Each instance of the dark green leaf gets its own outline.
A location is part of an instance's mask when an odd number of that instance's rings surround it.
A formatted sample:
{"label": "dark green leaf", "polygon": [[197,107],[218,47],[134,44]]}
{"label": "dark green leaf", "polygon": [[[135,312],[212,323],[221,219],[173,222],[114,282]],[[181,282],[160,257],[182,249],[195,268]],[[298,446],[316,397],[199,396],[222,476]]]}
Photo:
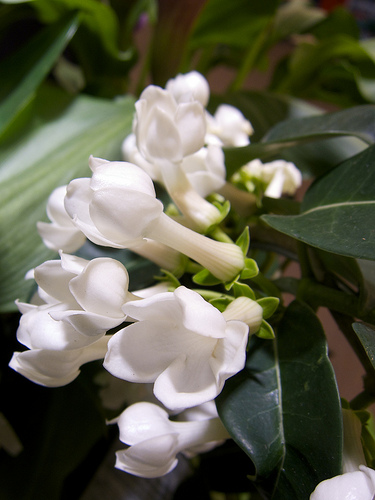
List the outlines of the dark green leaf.
{"label": "dark green leaf", "polygon": [[352,325],[354,330],[362,344],[373,367],[375,370],[375,330],[374,326],[363,323],[356,322]]}
{"label": "dark green leaf", "polygon": [[307,192],[301,206],[301,214],[296,216],[285,216],[267,215],[261,216],[270,226],[284,233],[308,244],[336,254],[371,260],[375,260],[375,228],[372,223],[375,219],[375,187],[374,178],[375,146],[371,146],[364,151],[346,161],[323,177],[317,180]]}
{"label": "dark green leaf", "polygon": [[[276,158],[283,158],[289,161],[293,161],[301,170],[316,173],[321,173],[332,168],[346,159],[364,149],[364,142],[354,137],[340,137],[327,134],[330,139],[319,139],[316,131],[312,138],[306,130],[306,135],[301,135],[298,126],[302,120],[320,119],[323,124],[329,115],[323,115],[320,109],[302,101],[266,92],[236,92],[223,98],[213,97],[210,102],[210,109],[212,113],[220,103],[224,101],[240,109],[253,126],[254,132],[249,146],[237,148],[224,148],[227,173],[228,178],[239,168],[255,158],[259,158],[263,161],[270,161]],[[291,137],[283,136],[283,129],[278,125],[281,121],[287,126],[294,123],[295,127],[290,129]],[[275,140],[258,142],[267,134],[273,135],[273,126],[281,135],[279,139],[275,134]],[[371,131],[370,122],[367,130]],[[358,127],[362,126],[358,123]]]}
{"label": "dark green leaf", "polygon": [[301,141],[308,141],[331,137],[342,136],[352,136],[357,137],[366,143],[371,144],[375,143],[375,105],[362,105],[336,112],[320,115],[285,121],[278,124],[263,138],[262,142],[287,142],[289,146]]}
{"label": "dark green leaf", "polygon": [[25,301],[33,284],[24,281],[24,276],[27,271],[54,255],[51,251],[45,248],[36,230],[36,221],[46,219],[45,209],[48,196],[55,187],[66,184],[75,177],[91,175],[87,162],[90,154],[112,160],[121,158],[120,146],[123,139],[130,131],[134,107],[133,98],[125,98],[114,102],[86,96],[78,97],[65,107],[57,117],[47,119],[45,109],[53,102],[63,100],[61,94],[43,89],[36,101],[34,121],[26,132],[15,141],[3,147],[0,153],[0,197],[1,201],[0,214],[0,231],[2,235],[0,246],[0,281],[1,285],[0,296],[1,310],[14,310],[14,301],[17,297]]}
{"label": "dark green leaf", "polygon": [[37,88],[47,75],[74,34],[77,28],[76,15],[66,18],[52,26],[46,28],[17,53],[2,63],[0,68],[0,72],[2,76],[2,94],[7,93],[6,98],[0,103],[0,137],[18,115],[26,106],[34,96]]}
{"label": "dark green leaf", "polygon": [[216,400],[219,414],[234,440],[250,457],[256,467],[256,479],[260,488],[268,490],[268,496],[273,489],[273,498],[283,500],[307,500],[318,482],[341,473],[342,430],[341,407],[334,375],[327,353],[327,345],[320,322],[310,308],[295,301],[288,308],[280,324],[274,341],[252,338],[245,369],[227,381],[223,391]]}

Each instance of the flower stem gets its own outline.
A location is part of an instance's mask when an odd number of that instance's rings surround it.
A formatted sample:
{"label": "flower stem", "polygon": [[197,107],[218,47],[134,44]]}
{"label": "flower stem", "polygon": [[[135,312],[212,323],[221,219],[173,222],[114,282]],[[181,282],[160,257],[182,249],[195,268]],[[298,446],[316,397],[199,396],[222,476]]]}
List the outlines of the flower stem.
{"label": "flower stem", "polygon": [[177,250],[199,263],[216,277],[225,282],[234,279],[244,267],[244,257],[240,248],[234,244],[216,241],[193,231],[181,225],[163,213],[148,229],[148,236]]}

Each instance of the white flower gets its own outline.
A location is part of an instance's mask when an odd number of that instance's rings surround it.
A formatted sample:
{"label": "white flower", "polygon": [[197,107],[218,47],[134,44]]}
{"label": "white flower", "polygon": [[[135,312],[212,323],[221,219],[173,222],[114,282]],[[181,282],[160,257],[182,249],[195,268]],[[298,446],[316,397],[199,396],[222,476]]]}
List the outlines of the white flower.
{"label": "white flower", "polygon": [[151,178],[138,166],[124,162],[108,162],[98,159],[91,159],[90,166],[94,172],[92,178],[75,179],[68,186],[65,202],[66,209],[76,225],[93,243],[120,248],[134,248],[148,238],[168,246],[195,260],[218,278],[224,281],[232,280],[244,267],[244,257],[239,247],[233,244],[214,241],[179,224],[163,213],[163,205],[155,196],[155,191]]}
{"label": "white flower", "polygon": [[54,190],[49,197],[47,204],[47,214],[51,222],[50,223],[42,222],[37,222],[37,229],[46,246],[56,251],[62,250],[68,253],[74,252],[81,247],[85,243],[86,239],[85,235],[75,226],[66,211],[64,205],[64,199],[66,192],[66,186],[61,186]]}
{"label": "white flower", "polygon": [[334,477],[321,482],[310,496],[310,500],[373,500],[375,493],[375,470],[365,466],[365,458],[361,441],[362,424],[355,412],[351,410],[342,409],[344,434],[343,453],[343,474]]}
{"label": "white flower", "polygon": [[124,312],[139,321],[115,333],[109,344],[109,348],[103,366],[115,376],[129,381],[145,383],[154,382],[154,394],[168,409],[175,410],[195,406],[213,399],[221,392],[226,379],[240,371],[245,363],[248,328],[243,322],[234,320],[227,321],[222,314],[194,291],[181,286],[173,292],[161,293],[149,298],[126,304],[123,308]]}
{"label": "white flower", "polygon": [[89,345],[105,334],[107,330],[124,322],[125,316],[121,306],[128,300],[138,299],[128,291],[129,276],[126,269],[120,262],[109,258],[99,258],[88,261],[78,257],[65,254],[61,254],[61,260],[48,261],[34,269],[35,280],[39,286],[38,293],[44,304],[37,305],[18,303],[19,310],[23,313],[17,333],[18,341],[31,349],[64,350],[75,349]]}
{"label": "white flower", "polygon": [[103,359],[106,353],[108,341],[111,336],[105,336],[84,347],[62,351],[42,349],[31,349],[26,351],[14,353],[9,363],[10,367],[33,382],[43,386],[54,387],[61,387],[73,381],[80,374],[80,366],[88,362],[96,360]]}
{"label": "white flower", "polygon": [[210,91],[209,85],[205,77],[196,71],[192,71],[186,74],[179,74],[174,78],[169,80],[166,85],[166,90],[170,92],[178,103],[196,101],[200,102],[204,108],[206,107],[209,101]]}
{"label": "white flower", "polygon": [[237,108],[226,104],[221,104],[217,109],[213,117],[210,113],[206,113],[207,127],[206,143],[217,144],[221,144],[227,147],[239,147],[248,145],[250,141],[249,136],[254,132],[251,124]]}
{"label": "white flower", "polygon": [[181,167],[184,171],[193,188],[200,196],[205,197],[214,192],[216,192],[226,183],[226,170],[224,160],[224,154],[220,146],[214,145],[208,145],[192,155],[185,157],[182,162]]}
{"label": "white flower", "polygon": [[137,140],[137,147],[145,159],[152,163],[158,161],[180,162],[183,157],[194,153],[203,147],[206,128],[205,114],[202,105],[197,101],[177,103],[169,92],[159,87],[150,85],[142,92],[139,100],[135,103],[136,111],[134,126],[134,130]]}
{"label": "white flower", "polygon": [[243,167],[242,171],[249,176],[260,180],[267,185],[264,195],[271,198],[280,198],[282,194],[293,195],[302,183],[302,175],[300,171],[292,162],[288,162],[284,160],[277,160],[263,164],[259,159],[255,159]]}
{"label": "white flower", "polygon": [[352,472],[348,472],[343,474],[321,482],[310,496],[310,500],[373,500],[375,493],[375,471],[368,467],[361,465],[358,471]]}
{"label": "white flower", "polygon": [[122,149],[124,159],[133,163],[140,167],[155,181],[164,186],[172,200],[184,216],[189,226],[203,232],[210,226],[220,221],[222,216],[216,207],[204,199],[204,197],[221,187],[225,182],[226,172],[224,162],[224,155],[220,147],[214,146],[204,147],[191,155],[184,157],[182,161],[176,163],[158,160],[152,163],[146,160],[140,153],[136,144],[136,138],[134,134],[130,134],[123,142]]}
{"label": "white flower", "polygon": [[188,452],[211,442],[219,442],[230,437],[219,418],[212,418],[195,421],[171,421],[166,411],[156,405],[145,402],[133,404],[120,415],[117,421],[119,428],[121,441],[130,446],[129,448],[116,452],[116,467],[122,470],[137,476],[151,478],[163,476],[173,470],[177,463],[177,454],[181,452]]}

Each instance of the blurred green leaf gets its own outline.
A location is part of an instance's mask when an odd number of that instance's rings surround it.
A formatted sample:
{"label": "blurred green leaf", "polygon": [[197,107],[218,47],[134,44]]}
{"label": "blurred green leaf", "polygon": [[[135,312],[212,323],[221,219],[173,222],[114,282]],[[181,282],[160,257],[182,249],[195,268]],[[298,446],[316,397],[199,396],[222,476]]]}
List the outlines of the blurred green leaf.
{"label": "blurred green leaf", "polygon": [[207,45],[220,44],[225,44],[240,47],[248,47],[253,42],[255,37],[263,30],[273,17],[277,8],[278,2],[274,0],[270,0],[267,2],[260,2],[257,0],[233,0],[229,2],[225,0],[208,0],[205,4],[203,9],[195,24],[190,40],[191,49],[202,48]]}
{"label": "blurred green leaf", "polygon": [[342,432],[341,407],[333,370],[327,355],[327,344],[320,322],[309,307],[294,301],[288,308],[280,324],[274,341],[252,338],[245,369],[227,381],[223,391],[216,400],[219,414],[236,443],[246,452],[255,465],[257,486],[275,499],[306,500],[318,482],[341,473]]}
{"label": "blurred green leaf", "polygon": [[42,89],[37,98],[35,105],[34,120],[26,132],[0,150],[0,195],[2,202],[0,209],[0,229],[2,236],[0,244],[0,280],[1,284],[0,297],[0,311],[15,310],[14,302],[16,298],[26,300],[32,285],[24,281],[24,276],[27,271],[52,256],[51,251],[45,248],[36,230],[36,221],[46,219],[45,210],[47,197],[55,187],[68,183],[73,177],[90,176],[88,161],[90,154],[112,160],[121,158],[120,146],[123,139],[130,131],[134,109],[134,100],[128,97],[114,101],[110,101],[81,95],[66,105],[59,115],[52,118],[48,115],[50,105],[64,98],[64,94],[46,89]]}
{"label": "blurred green leaf", "polygon": [[0,70],[2,77],[1,93],[2,101],[0,105],[0,137],[28,104],[35,94],[37,88],[47,75],[76,31],[77,27],[77,20],[75,14],[68,17],[45,29],[37,35],[20,50],[1,63]]}
{"label": "blurred green leaf", "polygon": [[273,228],[308,244],[336,254],[363,259],[375,260],[375,232],[373,222],[375,218],[375,171],[373,167],[375,160],[375,146],[370,146],[364,151],[346,161],[315,182],[307,192],[301,205],[301,214],[294,216],[263,215],[262,219]]}

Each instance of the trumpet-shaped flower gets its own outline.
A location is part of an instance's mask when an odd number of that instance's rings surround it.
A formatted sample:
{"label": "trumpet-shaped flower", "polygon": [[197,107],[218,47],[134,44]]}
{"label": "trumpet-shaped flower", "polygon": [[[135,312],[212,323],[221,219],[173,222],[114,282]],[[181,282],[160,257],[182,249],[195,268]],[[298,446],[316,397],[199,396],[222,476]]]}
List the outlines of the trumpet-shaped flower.
{"label": "trumpet-shaped flower", "polygon": [[213,116],[208,113],[206,114],[207,128],[206,143],[216,144],[220,144],[227,147],[239,147],[248,145],[250,141],[249,136],[254,132],[251,124],[238,109],[230,105],[222,104],[217,109]]}
{"label": "trumpet-shaped flower", "polygon": [[168,80],[165,89],[170,92],[178,103],[197,101],[201,103],[203,107],[206,107],[209,101],[210,91],[209,85],[205,77],[196,71],[192,71],[185,74],[178,74],[175,78]]}
{"label": "trumpet-shaped flower", "polygon": [[160,161],[180,162],[183,157],[194,153],[203,147],[206,128],[204,109],[198,101],[178,104],[171,94],[162,88],[150,85],[142,93],[136,104],[136,112],[134,124],[134,130],[137,140],[138,149],[145,159],[151,162]]}
{"label": "trumpet-shaped flower", "polygon": [[[215,206],[209,203],[194,190],[181,164],[184,158],[192,155],[201,149],[204,144],[206,125],[205,112],[200,102],[194,100],[178,103],[168,91],[155,86],[150,86],[145,89],[136,105],[136,113],[134,121],[134,130],[137,148],[143,159],[139,158],[137,153],[133,151],[132,155],[137,163],[148,172],[152,174],[153,178],[163,183],[172,199],[176,205],[187,219],[190,225],[200,231],[205,231],[208,227],[221,220],[221,214]],[[131,144],[124,147],[130,149]]]}
{"label": "trumpet-shaped flower", "polygon": [[40,385],[51,387],[58,387],[63,386],[71,382],[79,375],[81,365],[96,360],[103,359],[106,353],[109,336],[104,336],[84,347],[62,351],[43,349],[31,349],[26,351],[14,353],[9,363],[10,367],[30,380]]}
{"label": "trumpet-shaped flower", "polygon": [[375,471],[372,469],[363,465],[366,462],[361,440],[362,425],[357,415],[352,410],[346,409],[342,409],[343,420],[344,436],[342,464],[343,466],[343,474],[334,477],[320,482],[310,497],[310,500],[373,500],[375,493]]}
{"label": "trumpet-shaped flower", "polygon": [[[224,160],[224,154],[220,146],[216,145],[210,145],[202,148],[194,154],[184,157],[180,166],[187,178],[193,189],[203,198],[218,190],[225,184],[226,176],[226,170]],[[134,134],[130,134],[123,142],[122,147],[122,151],[125,161],[131,162],[142,168],[155,181],[164,185],[163,177],[160,165],[148,162],[140,153],[136,144],[136,138]]]}
{"label": "trumpet-shaped flower", "polygon": [[209,443],[220,442],[230,436],[218,417],[191,421],[171,421],[167,412],[158,406],[151,403],[141,402],[133,405],[126,409],[117,420],[120,433],[120,440],[130,446],[126,449],[116,452],[116,467],[137,476],[151,478],[163,476],[173,470],[177,464],[177,454],[181,452],[190,452]]}
{"label": "trumpet-shaped flower", "polygon": [[88,261],[78,257],[65,254],[61,254],[61,260],[48,261],[34,269],[35,280],[39,286],[38,291],[39,297],[44,303],[40,305],[18,303],[19,310],[23,313],[17,333],[18,341],[31,349],[64,350],[75,349],[86,346],[99,339],[108,330],[122,323],[126,317],[121,307],[126,301],[138,299],[128,291],[128,284],[129,280],[126,268],[118,261],[108,258],[99,258]]}
{"label": "trumpet-shaped flower", "polygon": [[292,162],[288,162],[284,160],[277,160],[263,164],[258,158],[250,162],[241,169],[242,173],[248,176],[249,180],[255,179],[261,181],[265,186],[264,195],[271,198],[280,198],[284,194],[293,195],[302,183],[302,175],[300,171]]}
{"label": "trumpet-shaped flower", "polygon": [[214,241],[179,224],[163,213],[163,204],[156,198],[152,180],[142,169],[133,164],[124,162],[108,162],[98,159],[91,159],[90,164],[93,171],[92,178],[75,179],[68,186],[65,204],[67,211],[79,229],[94,243],[120,248],[134,248],[148,238],[168,246],[195,260],[222,281],[230,281],[243,269],[244,263],[243,255],[239,247],[233,244]]}
{"label": "trumpet-shaped flower", "polygon": [[42,222],[37,223],[38,232],[42,238],[44,243],[47,247],[57,251],[62,250],[68,253],[74,252],[81,247],[85,243],[86,239],[85,235],[75,226],[66,211],[64,205],[64,200],[66,192],[66,186],[61,186],[54,190],[49,197],[47,204],[47,214],[51,222],[50,223]]}
{"label": "trumpet-shaped flower", "polygon": [[321,482],[310,496],[310,500],[373,500],[375,493],[375,471],[368,467],[361,465],[357,471],[349,472],[343,474]]}
{"label": "trumpet-shaped flower", "polygon": [[154,382],[154,394],[168,409],[175,410],[195,406],[213,399],[221,392],[226,379],[240,371],[245,363],[248,326],[241,321],[228,320],[214,307],[195,292],[182,286],[171,292],[162,293],[139,301],[125,304],[123,308],[124,312],[139,321],[116,333],[109,343],[108,350],[104,363],[105,368],[114,375],[125,380],[143,383]]}

